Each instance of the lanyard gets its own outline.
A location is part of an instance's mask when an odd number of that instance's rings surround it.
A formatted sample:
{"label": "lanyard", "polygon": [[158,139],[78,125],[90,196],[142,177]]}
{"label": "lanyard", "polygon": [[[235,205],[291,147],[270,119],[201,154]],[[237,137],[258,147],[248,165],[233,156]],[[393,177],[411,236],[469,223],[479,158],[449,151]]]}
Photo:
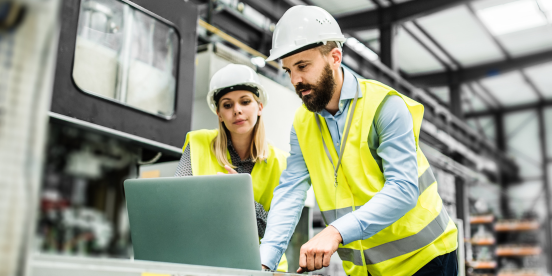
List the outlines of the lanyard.
{"label": "lanyard", "polygon": [[334,165],[333,161],[323,136],[320,120],[318,114],[314,113],[318,127],[320,131],[321,136],[325,151],[334,169],[334,173],[335,181],[334,186],[337,187],[338,183],[337,179],[338,169],[341,163],[345,148],[354,113],[358,97],[359,91],[359,85],[357,85],[357,88],[352,106],[350,108],[349,118],[347,123],[343,137],[337,164],[338,165]]}

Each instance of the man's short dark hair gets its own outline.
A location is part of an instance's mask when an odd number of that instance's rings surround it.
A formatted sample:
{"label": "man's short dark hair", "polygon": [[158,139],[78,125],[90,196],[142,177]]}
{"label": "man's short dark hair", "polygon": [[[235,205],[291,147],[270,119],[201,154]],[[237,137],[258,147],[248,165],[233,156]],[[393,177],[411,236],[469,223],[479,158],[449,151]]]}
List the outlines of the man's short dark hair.
{"label": "man's short dark hair", "polygon": [[329,41],[324,45],[322,45],[318,47],[319,50],[322,55],[325,56],[329,53],[335,48],[338,48],[338,46],[336,42],[334,41]]}

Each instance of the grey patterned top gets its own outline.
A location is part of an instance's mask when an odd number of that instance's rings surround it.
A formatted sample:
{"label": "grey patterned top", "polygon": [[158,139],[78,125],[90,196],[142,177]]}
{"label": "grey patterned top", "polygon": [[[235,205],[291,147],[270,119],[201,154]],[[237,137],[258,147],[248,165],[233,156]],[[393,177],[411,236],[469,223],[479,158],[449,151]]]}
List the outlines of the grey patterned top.
{"label": "grey patterned top", "polygon": [[[233,165],[238,167],[234,169],[239,173],[246,173],[251,174],[255,163],[249,158],[245,160],[241,160],[240,156],[235,150],[230,139],[228,139],[228,149],[230,154],[231,160]],[[175,176],[191,176],[193,175],[191,163],[191,151],[189,143],[185,149],[176,170]],[[255,205],[257,222],[258,234],[260,238],[264,237],[265,232],[267,223],[267,217],[268,213],[266,212],[261,204],[255,201]]]}

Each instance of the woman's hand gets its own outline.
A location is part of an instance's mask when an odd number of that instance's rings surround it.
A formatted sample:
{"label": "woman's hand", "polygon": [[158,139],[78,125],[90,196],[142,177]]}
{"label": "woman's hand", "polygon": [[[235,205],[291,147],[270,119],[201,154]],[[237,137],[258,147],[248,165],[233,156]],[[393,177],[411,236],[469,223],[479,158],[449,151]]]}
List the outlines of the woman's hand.
{"label": "woman's hand", "polygon": [[[228,172],[228,174],[237,174],[239,173],[234,170],[234,169],[227,165],[224,166],[224,167]],[[219,172],[217,172],[217,175],[225,175],[225,173]]]}

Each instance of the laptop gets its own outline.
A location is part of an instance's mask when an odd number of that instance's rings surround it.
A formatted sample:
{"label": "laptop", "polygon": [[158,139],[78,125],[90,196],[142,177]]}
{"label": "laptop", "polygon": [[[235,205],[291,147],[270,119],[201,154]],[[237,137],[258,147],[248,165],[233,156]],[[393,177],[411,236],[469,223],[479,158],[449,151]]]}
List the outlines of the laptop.
{"label": "laptop", "polygon": [[226,175],[175,177],[125,180],[124,186],[135,258],[134,259],[243,269],[261,270],[261,265],[251,176],[247,174]]}

